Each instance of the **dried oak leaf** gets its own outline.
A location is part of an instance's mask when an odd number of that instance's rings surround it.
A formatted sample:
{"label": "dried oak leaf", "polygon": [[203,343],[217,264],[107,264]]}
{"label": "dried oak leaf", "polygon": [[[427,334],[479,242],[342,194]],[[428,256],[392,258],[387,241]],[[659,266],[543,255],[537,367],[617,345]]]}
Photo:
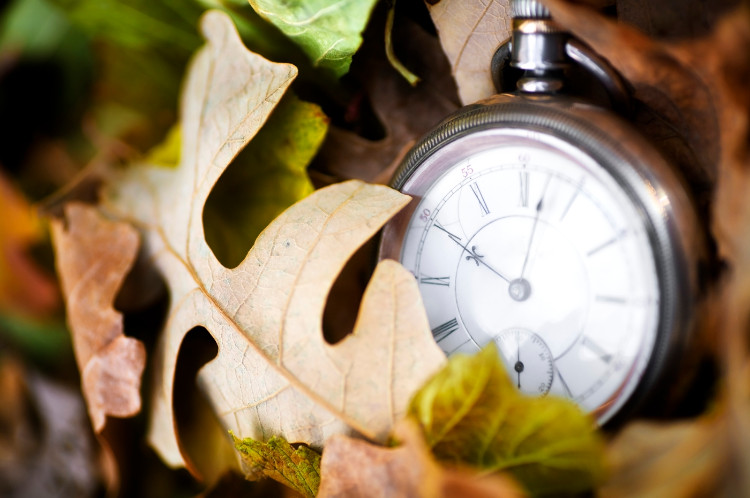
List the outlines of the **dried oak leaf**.
{"label": "dried oak leaf", "polygon": [[202,27],[208,42],[191,64],[182,98],[182,145],[180,164],[174,169],[132,165],[103,194],[107,210],[141,228],[146,252],[164,277],[171,296],[160,344],[149,440],[169,465],[185,465],[175,430],[172,403],[176,357],[185,334],[198,325],[208,330],[219,345],[218,355],[199,372],[199,381],[225,428],[232,430],[238,437],[264,440],[273,435],[319,447],[330,434],[355,430],[373,439],[383,439],[404,409],[413,391],[444,361],[432,338],[413,276],[393,261],[379,264],[367,290],[354,334],[334,346],[325,342],[320,326],[327,293],[349,256],[409,199],[391,189],[351,182],[320,190],[286,211],[264,230],[244,260],[233,270],[221,265],[206,243],[201,212],[214,185],[233,157],[257,132],[296,74],[294,66],[272,63],[246,50],[227,16],[213,11],[203,18]]}
{"label": "dried oak leaf", "polygon": [[466,468],[444,468],[437,463],[424,442],[418,427],[409,421],[403,421],[395,427],[394,435],[402,442],[400,446],[393,448],[378,446],[364,441],[341,435],[333,436],[326,445],[321,462],[321,479],[318,498],[432,498],[466,496],[477,498],[519,498],[525,495],[511,479],[501,475],[479,476],[476,472]]}
{"label": "dried oak leaf", "polygon": [[317,105],[301,100],[289,91],[281,101],[258,134],[237,157],[224,173],[212,191],[204,211],[204,223],[207,241],[221,262],[231,267],[239,264],[257,237],[268,224],[286,208],[310,194],[314,189],[307,173],[307,167],[325,138],[328,126],[328,118]]}
{"label": "dried oak leaf", "polygon": [[52,223],[53,242],[56,250],[56,264],[66,304],[68,324],[72,334],[75,354],[81,376],[82,389],[94,429],[99,433],[104,429],[107,416],[127,417],[138,413],[141,407],[140,384],[146,358],[145,348],[141,342],[123,335],[123,317],[114,308],[114,300],[137,254],[139,241],[137,231],[128,224],[104,219],[95,208],[79,204],[68,204],[65,208],[65,221],[55,219]]}
{"label": "dried oak leaf", "polygon": [[456,82],[462,103],[467,104],[489,97],[496,93],[490,72],[491,60],[498,47],[510,38],[510,25],[511,13],[509,0],[441,0],[429,6],[430,13],[439,35],[442,46],[451,63],[451,70]]}

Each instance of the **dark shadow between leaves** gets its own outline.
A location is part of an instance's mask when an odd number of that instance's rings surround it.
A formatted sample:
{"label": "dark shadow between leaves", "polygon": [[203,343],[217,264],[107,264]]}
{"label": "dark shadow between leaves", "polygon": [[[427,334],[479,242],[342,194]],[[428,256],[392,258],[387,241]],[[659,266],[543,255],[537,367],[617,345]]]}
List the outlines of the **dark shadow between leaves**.
{"label": "dark shadow between leaves", "polygon": [[235,467],[236,455],[228,433],[221,425],[205,394],[198,384],[197,376],[201,368],[216,357],[218,353],[218,346],[208,331],[202,327],[195,327],[186,334],[178,353],[173,394],[173,410],[178,441],[188,469],[206,488],[211,489],[226,472]]}
{"label": "dark shadow between leaves", "polygon": [[365,244],[351,257],[338,276],[329,293],[323,316],[323,330],[325,340],[330,344],[337,344],[353,331],[365,289],[372,275],[376,262],[376,240],[371,240]]}
{"label": "dark shadow between leaves", "polygon": [[123,419],[109,417],[102,436],[103,442],[112,452],[116,465],[120,487],[118,496],[139,496],[144,498],[181,495],[193,496],[201,489],[187,471],[170,469],[146,443],[145,438],[148,428],[154,372],[154,360],[159,335],[163,328],[169,304],[169,297],[166,285],[162,277],[141,252],[124,282],[115,300],[115,309],[123,315],[124,335],[142,341],[147,351],[147,363],[142,378],[141,393],[142,405],[141,412],[133,418]]}

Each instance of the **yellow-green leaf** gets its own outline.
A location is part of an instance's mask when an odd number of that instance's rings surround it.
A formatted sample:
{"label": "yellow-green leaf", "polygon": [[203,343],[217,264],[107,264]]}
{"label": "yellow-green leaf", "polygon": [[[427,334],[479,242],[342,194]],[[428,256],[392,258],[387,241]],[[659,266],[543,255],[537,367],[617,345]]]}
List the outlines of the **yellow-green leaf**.
{"label": "yellow-green leaf", "polygon": [[492,471],[509,471],[534,494],[575,492],[593,488],[603,477],[604,445],[592,418],[584,414],[571,402],[553,397],[535,398],[523,396],[511,384],[495,347],[492,343],[475,356],[457,355],[416,394],[411,403],[409,413],[422,425],[427,443],[439,460],[457,463],[466,463]]}
{"label": "yellow-green leaf", "polygon": [[219,260],[227,266],[233,267],[240,263],[262,230],[288,207],[313,192],[314,188],[306,172],[307,166],[316,154],[326,135],[329,120],[317,105],[299,100],[294,94],[287,94],[276,107],[263,128],[230,165],[218,181],[207,201],[203,216],[206,239]]}
{"label": "yellow-green leaf", "polygon": [[269,477],[290,487],[307,497],[314,497],[317,493],[320,483],[320,471],[321,455],[309,447],[303,444],[295,448],[282,437],[273,437],[266,443],[260,442],[250,438],[240,439],[233,436],[235,447],[241,454],[243,469],[248,479],[253,480]]}
{"label": "yellow-green leaf", "polygon": [[181,137],[181,130],[179,125],[174,125],[168,132],[166,137],[161,143],[151,149],[146,156],[145,162],[157,166],[168,168],[174,168],[178,166],[180,161]]}

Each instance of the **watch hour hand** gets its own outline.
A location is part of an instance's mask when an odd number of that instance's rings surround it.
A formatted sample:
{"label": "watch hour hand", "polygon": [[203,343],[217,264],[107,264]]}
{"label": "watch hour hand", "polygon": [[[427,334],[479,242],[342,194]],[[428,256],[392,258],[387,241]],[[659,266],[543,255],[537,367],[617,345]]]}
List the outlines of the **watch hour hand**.
{"label": "watch hour hand", "polygon": [[466,256],[467,260],[473,260],[478,266],[483,265],[502,279],[510,284],[510,280],[483,260],[483,255],[478,254],[476,245],[469,249],[461,242],[461,238],[444,228],[436,221],[433,225],[447,234],[449,238],[470,255]]}
{"label": "watch hour hand", "polygon": [[484,256],[480,254],[478,254],[477,250],[477,246],[473,245],[475,246],[472,246],[470,251],[470,255],[466,256],[466,260],[469,261],[473,260],[476,264],[478,266],[480,266],[480,258],[483,258]]}

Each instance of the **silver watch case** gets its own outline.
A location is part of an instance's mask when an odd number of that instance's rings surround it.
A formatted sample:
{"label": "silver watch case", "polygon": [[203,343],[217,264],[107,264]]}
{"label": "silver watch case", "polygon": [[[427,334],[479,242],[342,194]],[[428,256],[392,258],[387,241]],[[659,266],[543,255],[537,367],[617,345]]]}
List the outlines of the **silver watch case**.
{"label": "silver watch case", "polygon": [[566,141],[585,152],[602,166],[622,187],[644,218],[657,270],[660,292],[659,321],[656,340],[648,364],[637,388],[617,412],[603,420],[600,413],[595,413],[600,422],[615,425],[634,412],[641,411],[646,403],[659,402],[664,384],[669,383],[670,375],[678,375],[679,365],[691,346],[698,288],[698,265],[703,255],[704,241],[693,205],[684,184],[657,150],[624,121],[607,110],[573,99],[561,96],[501,94],[482,102],[465,107],[445,120],[424,138],[409,152],[394,176],[391,186],[413,197],[409,205],[386,225],[382,233],[379,257],[399,260],[405,232],[412,216],[424,193],[455,161],[436,162],[426,171],[421,167],[428,158],[451,143],[453,150],[460,150],[464,141],[470,148],[472,140],[466,138],[488,130],[502,128],[530,130]]}

